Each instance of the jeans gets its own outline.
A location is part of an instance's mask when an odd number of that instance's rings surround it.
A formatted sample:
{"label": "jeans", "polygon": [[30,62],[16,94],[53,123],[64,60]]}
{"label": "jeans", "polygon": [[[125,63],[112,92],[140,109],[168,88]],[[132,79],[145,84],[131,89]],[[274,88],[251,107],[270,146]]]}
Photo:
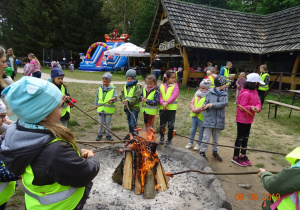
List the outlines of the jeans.
{"label": "jeans", "polygon": [[[190,136],[190,143],[193,144],[194,140],[193,140],[195,136],[198,126],[199,128],[199,136],[198,140],[202,141],[203,136],[204,128],[202,127],[203,121],[202,121],[196,117],[192,117],[191,127]],[[202,143],[198,142],[196,143],[199,145]]]}
{"label": "jeans", "polygon": [[[101,124],[105,124],[107,129],[111,130],[111,121],[112,115],[108,114],[100,113],[98,113],[98,120]],[[99,124],[98,136],[104,134],[104,127]],[[105,132],[106,136],[110,136],[111,135],[109,131],[107,130],[105,130]]]}
{"label": "jeans", "polygon": [[[138,116],[138,112],[134,110],[133,111],[132,109],[130,114],[129,110],[126,109],[125,111],[127,115],[127,119],[129,126],[129,133],[133,133],[134,131],[134,129],[136,129]],[[133,113],[134,117],[132,115]]]}
{"label": "jeans", "polygon": [[32,73],[32,77],[41,78],[41,71],[37,71],[37,72]]}
{"label": "jeans", "polygon": [[[247,148],[247,145],[250,132],[251,126],[251,124],[246,124],[237,122],[237,136],[235,144],[235,147],[239,147],[242,146],[242,148]],[[234,156],[237,157],[238,157],[240,152],[242,153],[240,154],[246,155],[246,150],[240,149],[234,149]]]}
{"label": "jeans", "polygon": [[152,73],[155,77],[158,82],[158,79],[161,74],[161,70],[157,69],[154,69]]}
{"label": "jeans", "polygon": [[[212,134],[213,139],[213,143],[218,144],[218,140],[221,130],[222,129],[212,128],[206,128],[208,127],[204,128],[203,139],[202,141],[205,142],[209,142],[211,134]],[[205,153],[208,147],[208,144],[201,143],[203,144],[201,144],[200,153]],[[212,147],[213,149],[213,153],[217,153],[218,149],[217,145],[213,145]]]}

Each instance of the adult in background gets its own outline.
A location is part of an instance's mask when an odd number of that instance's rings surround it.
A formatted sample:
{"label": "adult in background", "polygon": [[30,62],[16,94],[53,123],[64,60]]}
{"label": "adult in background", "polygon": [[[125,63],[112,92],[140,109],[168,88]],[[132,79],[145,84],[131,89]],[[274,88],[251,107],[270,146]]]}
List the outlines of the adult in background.
{"label": "adult in background", "polygon": [[9,62],[11,69],[12,67],[13,73],[11,76],[12,80],[14,80],[14,76],[15,77],[17,73],[17,69],[16,58],[13,52],[13,50],[14,49],[10,48],[7,50],[7,54],[6,58],[7,62]]}
{"label": "adult in background", "polygon": [[[232,63],[231,61],[227,61],[226,66],[223,66],[220,71],[220,76],[221,76],[225,77],[228,82],[227,85],[227,87],[230,83],[229,82],[229,77],[228,79],[230,72],[229,70],[232,68]],[[228,86],[226,89],[227,93],[229,93],[229,91]]]}
{"label": "adult in background", "polygon": [[206,73],[209,69],[210,71],[213,67],[211,62],[209,62],[208,61],[207,66],[205,69]]}
{"label": "adult in background", "polygon": [[156,78],[157,82],[158,80],[158,79],[161,74],[161,69],[162,65],[161,60],[160,60],[158,55],[156,55],[154,60],[153,61],[151,65],[152,68],[153,66],[153,70],[152,73]]}
{"label": "adult in background", "polygon": [[260,76],[261,80],[266,84],[264,85],[260,85],[257,91],[258,91],[259,96],[261,103],[262,107],[263,105],[266,91],[270,90],[269,89],[269,87],[270,75],[268,73],[267,66],[268,65],[264,64],[260,66]]}
{"label": "adult in background", "polygon": [[39,61],[33,53],[29,53],[28,56],[29,61],[30,59],[30,68],[26,75],[26,76],[30,76],[32,73],[32,76],[37,78],[41,78],[41,66]]}

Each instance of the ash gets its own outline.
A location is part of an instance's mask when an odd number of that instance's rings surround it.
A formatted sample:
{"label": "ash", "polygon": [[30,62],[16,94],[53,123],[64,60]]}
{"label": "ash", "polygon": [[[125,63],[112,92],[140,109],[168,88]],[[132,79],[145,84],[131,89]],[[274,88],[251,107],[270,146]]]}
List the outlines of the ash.
{"label": "ash", "polygon": [[[168,209],[172,210],[177,209],[198,209],[205,210],[218,209],[211,198],[211,192],[205,187],[203,177],[202,175],[195,173],[187,173],[173,176],[167,184],[168,188],[166,191],[160,192],[156,191],[156,197],[153,199],[143,199],[143,195],[137,195],[134,193],[134,189],[130,191],[122,188],[122,186],[116,183],[114,183],[111,177],[116,168],[124,156],[124,152],[120,155],[115,148],[114,150],[108,151],[103,151],[96,153],[100,161],[100,166],[101,168],[99,173],[93,182],[93,187],[91,191],[90,196],[85,205],[84,210],[92,210],[99,209],[103,210],[110,209],[130,210],[141,209],[149,210],[153,209],[164,210]],[[167,156],[162,154],[163,155],[159,155],[160,160],[165,172],[173,172],[173,173],[190,169],[182,165],[181,161],[175,161]]]}

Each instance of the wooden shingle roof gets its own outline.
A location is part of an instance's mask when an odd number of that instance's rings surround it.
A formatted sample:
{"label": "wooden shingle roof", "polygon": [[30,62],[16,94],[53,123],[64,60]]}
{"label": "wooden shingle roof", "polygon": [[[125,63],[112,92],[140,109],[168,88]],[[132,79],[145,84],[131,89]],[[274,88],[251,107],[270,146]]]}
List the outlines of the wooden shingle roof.
{"label": "wooden shingle roof", "polygon": [[168,19],[177,41],[182,46],[196,48],[212,49],[239,52],[262,54],[271,52],[290,51],[300,50],[300,6],[272,14],[268,15],[249,14],[215,8],[194,4],[172,0],[161,0],[161,4],[167,15]]}

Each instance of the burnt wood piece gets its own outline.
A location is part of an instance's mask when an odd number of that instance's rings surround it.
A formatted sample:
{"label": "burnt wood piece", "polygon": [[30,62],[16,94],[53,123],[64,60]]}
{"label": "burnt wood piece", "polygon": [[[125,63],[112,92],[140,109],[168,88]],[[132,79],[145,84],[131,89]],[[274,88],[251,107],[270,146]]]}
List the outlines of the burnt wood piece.
{"label": "burnt wood piece", "polygon": [[113,181],[119,184],[120,185],[122,185],[123,175],[123,170],[125,159],[126,158],[122,158],[121,162],[120,163],[115,170],[112,176]]}
{"label": "burnt wood piece", "polygon": [[159,160],[156,172],[156,180],[158,187],[157,189],[159,192],[164,191],[168,189],[167,186],[167,182],[166,178],[165,173],[160,162]]}
{"label": "burnt wood piece", "polygon": [[135,173],[136,177],[135,178],[135,194],[141,194],[142,192],[141,175],[140,168],[141,170],[142,164],[142,155],[140,153],[136,153],[136,159],[135,157],[136,162]]}
{"label": "burnt wood piece", "polygon": [[125,154],[125,160],[123,172],[123,178],[122,187],[125,189],[131,190],[132,188],[132,180],[133,172],[132,174],[133,162],[132,151],[126,151]]}
{"label": "burnt wood piece", "polygon": [[146,174],[145,181],[144,191],[143,198],[146,199],[154,199],[155,197],[155,179],[153,169],[152,167],[151,170]]}

